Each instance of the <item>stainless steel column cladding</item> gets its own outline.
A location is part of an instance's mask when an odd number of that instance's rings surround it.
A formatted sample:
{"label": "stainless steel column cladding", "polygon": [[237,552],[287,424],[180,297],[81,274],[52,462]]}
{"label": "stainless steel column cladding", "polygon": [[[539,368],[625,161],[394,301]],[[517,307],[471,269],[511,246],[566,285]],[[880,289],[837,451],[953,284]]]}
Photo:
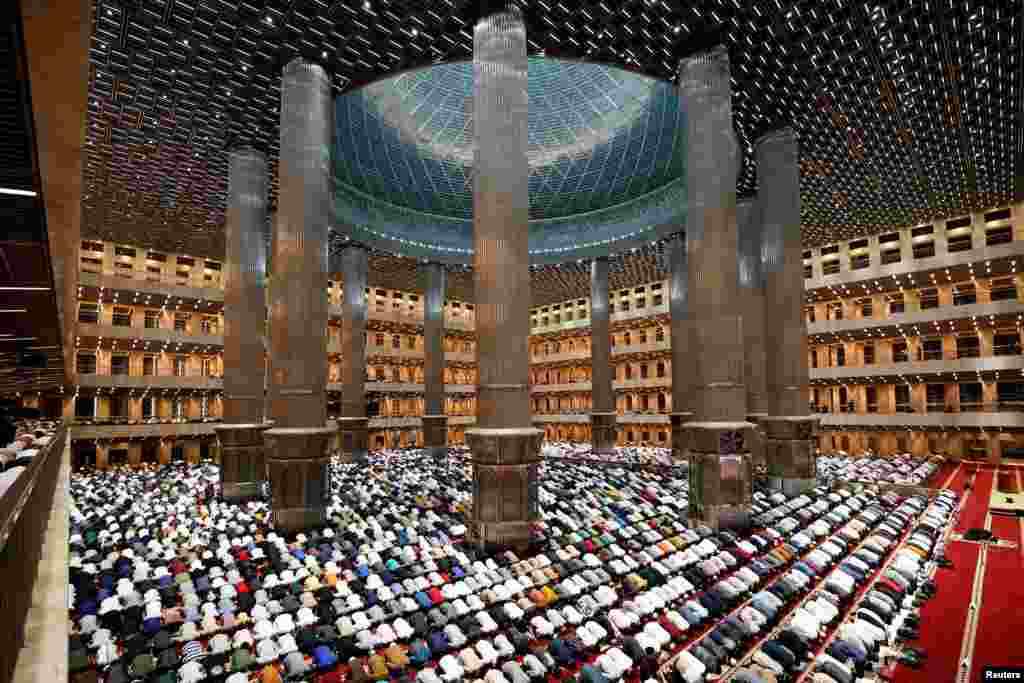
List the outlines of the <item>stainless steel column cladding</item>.
{"label": "stainless steel column cladding", "polygon": [[609,291],[609,263],[607,257],[598,257],[591,262],[590,316],[591,320],[591,373],[592,399],[590,419],[592,448],[595,453],[606,454],[614,452],[616,441],[616,417],[613,384],[613,367],[611,361]]}
{"label": "stainless steel column cladding", "polygon": [[356,244],[344,248],[341,253],[341,262],[343,285],[341,311],[341,378],[342,388],[341,415],[337,421],[340,434],[340,454],[345,460],[362,464],[366,462],[369,444],[365,389],[366,373],[365,351],[366,339],[367,304],[365,292],[368,279],[368,255],[366,249]]}
{"label": "stainless steel column cladding", "polygon": [[516,10],[487,16],[476,25],[474,33],[474,135],[476,143],[474,182],[474,262],[479,379],[477,427],[465,432],[474,460],[474,497],[470,531],[479,545],[524,547],[529,540],[531,522],[538,517],[537,479],[542,432],[531,426],[528,353],[530,290],[528,239],[527,83],[526,28],[520,14]]}
{"label": "stainless steel column cladding", "polygon": [[284,531],[294,531],[323,523],[329,486],[328,442],[334,431],[326,426],[327,328],[328,315],[326,248],[330,215],[330,169],[333,123],[333,106],[328,75],[320,66],[297,57],[283,68],[281,91],[279,207],[275,229],[270,317],[271,389],[271,416],[276,424],[265,432],[268,477],[271,487],[274,525]]}
{"label": "stainless steel column cladding", "polygon": [[815,437],[820,418],[809,414],[808,397],[809,378],[806,329],[803,320],[804,286],[801,237],[799,180],[799,147],[794,130],[785,128],[764,135],[755,144],[758,166],[759,193],[763,227],[763,265],[766,279],[765,308],[765,345],[772,362],[766,366],[766,384],[769,416],[759,422],[764,430],[765,458],[770,479],[786,491],[796,491],[814,487],[816,478]]}
{"label": "stainless steel column cladding", "polygon": [[741,526],[748,523],[752,494],[750,445],[755,437],[754,426],[746,421],[746,391],[744,383],[744,334],[738,287],[738,239],[736,219],[736,179],[740,160],[732,122],[729,56],[725,48],[720,47],[682,61],[680,69],[680,91],[687,114],[687,183],[689,211],[686,228],[686,246],[688,265],[688,302],[690,326],[690,352],[695,381],[692,406],[695,421],[686,424],[690,471],[690,521],[714,526]]}
{"label": "stainless steel column cladding", "polygon": [[223,424],[215,426],[221,453],[221,494],[225,499],[234,501],[257,496],[266,477],[263,431],[270,426],[264,423],[265,391],[265,297],[266,253],[265,236],[267,193],[267,167],[265,154],[247,147],[231,151],[229,158],[229,179],[227,216],[225,234],[226,248],[224,270],[224,369]]}
{"label": "stainless steel column cladding", "polygon": [[672,390],[671,437],[673,459],[680,462],[687,458],[685,424],[691,421],[693,414],[690,409],[692,403],[693,373],[689,351],[690,345],[690,335],[688,305],[688,271],[685,233],[677,233],[670,238],[667,246],[669,273],[669,300]]}
{"label": "stainless steel column cladding", "polygon": [[447,439],[447,418],[444,407],[445,394],[444,383],[444,311],[446,280],[446,272],[442,264],[436,263],[429,263],[424,266],[426,281],[424,300],[424,372],[425,393],[423,423],[424,446],[433,458],[442,458],[446,455]]}

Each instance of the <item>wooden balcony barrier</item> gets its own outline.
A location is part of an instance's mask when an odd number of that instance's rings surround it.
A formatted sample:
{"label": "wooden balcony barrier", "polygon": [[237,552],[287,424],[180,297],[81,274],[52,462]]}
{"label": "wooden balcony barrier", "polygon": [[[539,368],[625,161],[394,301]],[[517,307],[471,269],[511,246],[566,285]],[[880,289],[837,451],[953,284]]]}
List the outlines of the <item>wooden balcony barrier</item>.
{"label": "wooden balcony barrier", "polygon": [[50,518],[57,478],[65,446],[66,436],[65,428],[61,427],[50,441],[0,498],[0,583],[3,587],[0,591],[0,639],[0,683],[8,683],[12,680],[17,656],[25,641],[25,625],[32,598],[37,566],[41,554],[47,522]]}

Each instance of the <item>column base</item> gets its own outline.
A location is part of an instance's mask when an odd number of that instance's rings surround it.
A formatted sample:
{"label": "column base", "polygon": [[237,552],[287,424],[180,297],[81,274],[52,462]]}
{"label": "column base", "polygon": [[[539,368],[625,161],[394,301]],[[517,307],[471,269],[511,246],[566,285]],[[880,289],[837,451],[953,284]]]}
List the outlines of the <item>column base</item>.
{"label": "column base", "polygon": [[422,426],[424,447],[428,455],[438,461],[444,460],[447,456],[447,441],[448,419],[447,415],[423,415],[422,420]]}
{"label": "column base", "polygon": [[684,425],[691,421],[693,417],[693,412],[675,412],[669,414],[671,427],[672,459],[678,463],[686,462],[687,458],[687,435]]}
{"label": "column base", "polygon": [[816,445],[816,436],[821,418],[817,416],[770,416],[761,419],[760,424],[763,431],[764,456],[769,478],[791,480],[817,480],[815,451]]}
{"label": "column base", "polygon": [[686,432],[689,469],[689,520],[692,525],[704,524],[714,529],[727,528],[731,529],[746,528],[750,523],[750,507],[753,496],[753,465],[748,446],[756,439],[756,426],[746,422],[689,422],[682,425]]}
{"label": "column base", "polygon": [[236,502],[261,497],[266,474],[264,434],[272,425],[265,423],[251,423],[249,424],[223,424],[214,426],[220,448],[220,474],[221,496],[225,501]]}
{"label": "column base", "polygon": [[330,492],[330,470],[329,443],[336,431],[330,427],[313,427],[309,428],[273,428],[264,432],[267,473],[271,491],[271,506],[274,526],[279,532],[292,533],[323,525],[326,520],[326,510]]}
{"label": "column base", "polygon": [[726,505],[705,505],[698,511],[691,507],[688,522],[692,528],[703,525],[715,530],[745,530],[751,528],[751,515],[749,505]]}
{"label": "column base", "polygon": [[818,484],[817,479],[795,479],[769,478],[768,483],[770,491],[780,491],[788,496],[796,496],[811,490],[815,488]]}
{"label": "column base", "polygon": [[614,453],[617,440],[617,414],[613,412],[591,412],[590,416],[591,434],[591,449],[594,454],[606,455]]}
{"label": "column base", "polygon": [[338,449],[338,455],[342,462],[363,465],[367,464],[369,447],[368,417],[340,417],[336,418],[340,443]]}
{"label": "column base", "polygon": [[764,452],[764,439],[763,432],[760,427],[760,421],[768,416],[768,413],[758,412],[752,412],[747,414],[746,421],[758,427],[755,431],[754,437],[754,441],[750,446],[750,450],[753,463],[755,476],[764,476],[767,470]]}
{"label": "column base", "polygon": [[482,428],[467,430],[465,434],[472,454],[474,486],[473,503],[469,527],[469,536],[472,542],[485,551],[508,547],[523,551],[529,546],[531,525],[539,516],[538,486],[539,454],[544,432],[533,428]]}

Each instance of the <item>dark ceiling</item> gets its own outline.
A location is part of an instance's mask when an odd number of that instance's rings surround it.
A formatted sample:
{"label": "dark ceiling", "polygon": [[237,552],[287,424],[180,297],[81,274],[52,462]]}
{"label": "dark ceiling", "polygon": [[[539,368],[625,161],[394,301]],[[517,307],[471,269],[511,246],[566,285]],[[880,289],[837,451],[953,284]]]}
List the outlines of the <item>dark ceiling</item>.
{"label": "dark ceiling", "polygon": [[63,378],[61,328],[59,324],[43,197],[38,193],[41,186],[30,98],[27,62],[18,2],[0,2],[0,124],[4,133],[0,138],[0,396],[7,396],[17,391],[40,390],[58,386]]}
{"label": "dark ceiling", "polygon": [[[1024,195],[1023,0],[875,0],[867,3],[844,0],[708,0],[700,3],[659,0],[517,0],[527,20],[530,49],[535,53],[605,62],[671,81],[679,58],[722,41],[731,53],[736,131],[746,156],[737,187],[742,196],[756,192],[752,146],[760,134],[784,124],[794,125],[801,138],[804,242],[813,246],[1009,202]],[[82,235],[222,259],[228,147],[237,142],[252,142],[269,151],[271,206],[275,203],[281,66],[298,53],[327,64],[337,94],[402,69],[471,57],[472,29],[481,12],[477,0],[95,0]]]}

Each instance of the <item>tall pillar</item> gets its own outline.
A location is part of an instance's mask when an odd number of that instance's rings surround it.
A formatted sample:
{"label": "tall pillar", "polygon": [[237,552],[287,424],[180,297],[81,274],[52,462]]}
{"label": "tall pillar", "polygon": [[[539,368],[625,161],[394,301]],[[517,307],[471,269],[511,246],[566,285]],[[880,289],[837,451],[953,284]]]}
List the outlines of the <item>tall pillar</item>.
{"label": "tall pillar", "polygon": [[[762,230],[759,208],[754,198],[737,201],[737,223],[739,246],[739,262],[738,271],[744,338],[744,369],[746,392],[746,420],[757,426],[762,418],[766,416],[765,378],[766,350],[764,342],[764,279],[762,265]],[[763,474],[765,470],[762,433],[757,429],[755,442],[750,444],[755,472]]]}
{"label": "tall pillar", "polygon": [[263,420],[265,397],[265,357],[264,350],[266,249],[264,235],[266,220],[266,186],[267,168],[264,154],[251,148],[242,148],[232,152],[229,159],[229,198],[225,232],[224,335],[224,372],[223,423],[214,427],[221,449],[221,497],[232,502],[260,495],[266,475],[263,433],[268,427]]}
{"label": "tall pillar", "polygon": [[447,427],[448,419],[444,409],[444,371],[445,363],[443,343],[444,337],[444,323],[443,319],[446,279],[446,272],[440,263],[428,263],[425,267],[426,288],[424,299],[424,384],[425,391],[424,414],[422,419],[424,444],[430,455],[437,459],[445,458],[447,443]]}
{"label": "tall pillar", "polygon": [[616,441],[616,419],[615,400],[613,388],[613,367],[611,361],[609,293],[609,265],[607,257],[598,257],[591,264],[591,361],[592,401],[590,417],[593,452],[599,454],[609,454],[614,452]]}
{"label": "tall pillar", "polygon": [[814,456],[814,441],[820,418],[809,414],[806,397],[809,384],[806,328],[803,319],[804,286],[800,221],[799,146],[793,129],[785,128],[764,135],[756,143],[759,191],[763,230],[763,264],[766,282],[765,301],[765,340],[768,357],[773,360],[766,365],[766,385],[769,415],[760,422],[764,433],[765,456],[770,482],[786,492],[796,492],[816,486],[816,460]]}
{"label": "tall pillar", "polygon": [[279,168],[279,208],[274,228],[273,279],[270,312],[270,414],[275,426],[264,432],[267,472],[272,494],[273,521],[278,530],[292,532],[324,523],[329,483],[328,443],[335,430],[326,426],[327,337],[328,305],[325,284],[327,277],[327,246],[330,203],[329,185],[333,115],[329,78],[323,68],[298,57],[284,66],[281,89],[280,155]]}
{"label": "tall pillar", "polygon": [[689,409],[692,403],[693,372],[688,351],[690,343],[690,333],[687,304],[688,280],[686,241],[684,233],[677,233],[670,238],[668,244],[670,335],[671,354],[672,400],[673,411],[670,415],[672,452],[673,459],[680,463],[687,458],[685,425],[691,420],[693,414]]}
{"label": "tall pillar", "polygon": [[474,135],[476,146],[474,178],[474,264],[479,378],[477,427],[465,432],[474,463],[474,498],[470,531],[480,546],[511,546],[523,549],[529,541],[531,523],[538,517],[537,483],[542,432],[531,425],[528,352],[530,291],[528,239],[527,85],[526,30],[520,13],[513,11],[490,15],[477,23],[474,33]]}
{"label": "tall pillar", "polygon": [[756,424],[759,419],[767,414],[765,390],[765,374],[766,356],[764,341],[764,276],[762,266],[762,230],[759,208],[753,198],[737,202],[737,222],[739,245],[739,274],[740,302],[742,307],[744,338],[744,359],[747,415],[750,422]]}
{"label": "tall pillar", "polygon": [[686,232],[691,365],[694,379],[692,409],[695,421],[686,424],[690,480],[690,521],[717,528],[749,525],[749,505],[753,499],[750,448],[756,438],[754,425],[746,422],[746,391],[744,383],[744,339],[738,280],[738,235],[736,219],[736,186],[739,158],[732,122],[729,57],[725,48],[720,47],[682,61],[680,69],[680,90],[687,116],[687,164],[688,214]]}
{"label": "tall pillar", "polygon": [[341,414],[337,421],[339,426],[341,457],[349,462],[365,464],[368,454],[369,442],[365,390],[365,359],[367,304],[365,293],[368,277],[368,255],[365,249],[356,245],[344,247],[341,254],[343,285],[341,312],[341,375],[342,389]]}

